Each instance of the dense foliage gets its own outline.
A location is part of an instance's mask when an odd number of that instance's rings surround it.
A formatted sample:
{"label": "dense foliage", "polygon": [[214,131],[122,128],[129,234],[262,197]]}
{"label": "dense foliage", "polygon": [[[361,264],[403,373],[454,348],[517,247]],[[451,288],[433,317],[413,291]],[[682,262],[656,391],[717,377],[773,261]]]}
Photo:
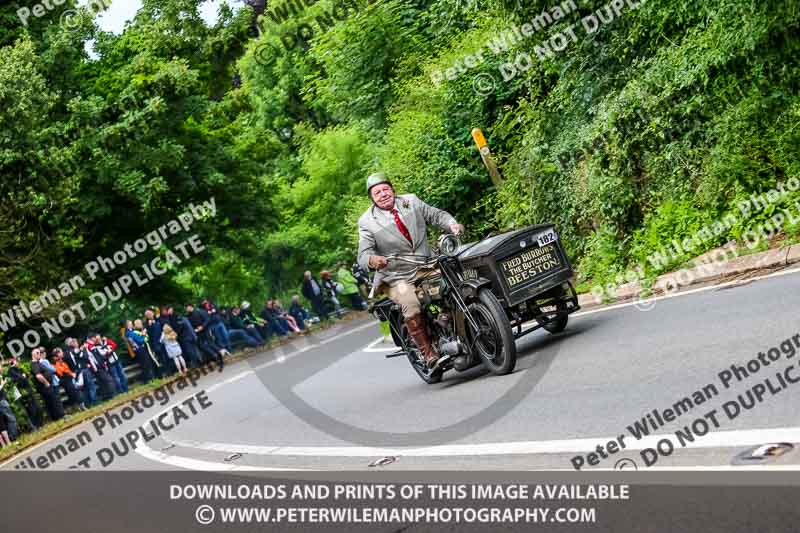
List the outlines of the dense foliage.
{"label": "dense foliage", "polygon": [[[218,23],[209,28],[198,15],[199,0],[145,0],[143,9],[120,36],[101,33],[87,14],[75,30],[58,24],[63,7],[23,28],[15,13],[21,1],[0,8],[0,308],[31,297],[78,272],[87,260],[114,251],[173,217],[189,203],[215,198],[220,212],[197,230],[209,247],[202,260],[187,263],[133,293],[125,306],[174,301],[202,294],[227,302],[296,290],[302,272],[352,263],[356,240],[355,221],[366,206],[364,176],[383,168],[400,188],[456,214],[474,239],[503,228],[546,221],[555,221],[584,281],[606,281],[675,238],[682,238],[734,208],[737,201],[800,173],[800,39],[800,11],[796,2],[724,0],[632,0],[590,34],[580,22],[607,4],[601,0],[587,1],[496,55],[492,50],[508,30],[568,2],[481,0],[363,0],[345,3],[321,0],[279,24],[268,13],[281,2],[269,2],[258,19],[251,7],[222,9]],[[473,126],[484,129],[505,178],[500,189],[493,187],[469,135]],[[543,56],[541,45],[570,30],[575,34],[562,51]],[[440,75],[479,50],[483,59],[455,77]],[[504,82],[500,67],[517,59],[518,75]],[[706,245],[710,247],[741,235],[741,225]],[[475,91],[477,75],[493,79],[494,89]],[[95,38],[96,57],[89,57],[84,42]],[[98,278],[96,288],[116,278]]]}

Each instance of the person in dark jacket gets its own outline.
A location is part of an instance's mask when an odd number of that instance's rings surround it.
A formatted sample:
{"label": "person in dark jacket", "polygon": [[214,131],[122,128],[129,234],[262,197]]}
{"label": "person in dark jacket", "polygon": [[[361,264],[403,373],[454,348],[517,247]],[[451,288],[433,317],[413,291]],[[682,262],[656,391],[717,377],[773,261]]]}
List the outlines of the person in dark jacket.
{"label": "person in dark jacket", "polygon": [[60,397],[53,385],[53,378],[54,374],[45,366],[40,362],[44,355],[37,347],[32,352],[31,374],[38,393],[41,396],[48,414],[52,421],[57,421],[64,417],[64,412]]}
{"label": "person in dark jacket", "polygon": [[206,299],[204,299],[201,304],[203,308],[209,316],[209,320],[208,329],[214,340],[217,345],[222,347],[229,351],[231,350],[230,339],[227,329],[217,308],[213,303]]}
{"label": "person in dark jacket", "polygon": [[76,375],[76,385],[82,393],[84,405],[88,408],[97,402],[97,384],[86,353],[80,347],[77,339],[73,338],[67,338],[64,359],[67,364]]}
{"label": "person in dark jacket", "polygon": [[152,352],[156,357],[160,363],[160,367],[156,368],[154,373],[157,379],[173,373],[172,369],[174,366],[167,355],[163,344],[160,339],[162,334],[162,325],[160,321],[156,320],[154,310],[147,308],[144,314],[144,325],[147,330],[150,347]]}
{"label": "person in dark jacket", "polygon": [[306,271],[304,274],[304,279],[301,291],[304,297],[310,301],[314,310],[321,320],[327,319],[327,313],[325,309],[323,300],[324,294],[322,285],[317,280],[313,278],[310,271]]}
{"label": "person in dark jacket", "polygon": [[104,401],[113,398],[119,391],[111,371],[108,359],[108,355],[109,347],[99,343],[100,334],[91,334],[87,339],[84,345],[85,349],[89,351],[90,365],[91,363],[100,390],[101,396]]}
{"label": "person in dark jacket", "polygon": [[305,321],[309,319],[310,317],[309,313],[304,309],[300,303],[298,294],[292,297],[291,304],[289,310],[289,314],[294,317],[298,327],[302,330],[306,329]]}
{"label": "person in dark jacket", "polygon": [[254,325],[249,326],[245,324],[240,315],[240,310],[237,306],[231,309],[228,321],[228,332],[233,343],[239,343],[254,347],[259,346],[264,344],[264,340]]}
{"label": "person in dark jacket", "polygon": [[284,336],[288,334],[289,328],[285,321],[281,321],[276,310],[275,310],[271,300],[268,300],[265,305],[260,314],[261,318],[266,322],[272,334],[280,336]]}
{"label": "person in dark jacket", "polygon": [[197,336],[197,342],[199,350],[204,354],[207,362],[213,361],[215,358],[221,369],[224,367],[224,362],[223,355],[231,355],[226,349],[216,344],[209,333],[210,317],[206,311],[200,308],[195,308],[193,304],[187,304],[185,307],[188,319],[192,326]]}
{"label": "person in dark jacket", "polygon": [[184,316],[178,315],[171,306],[164,306],[162,314],[166,321],[177,334],[183,357],[190,368],[198,368],[202,364],[198,353],[197,340],[197,336],[189,320]]}
{"label": "person in dark jacket", "polygon": [[36,431],[43,423],[43,413],[33,394],[29,377],[18,365],[17,358],[12,356],[9,362],[8,377],[13,383],[21,394],[20,400],[27,414],[32,431]]}
{"label": "person in dark jacket", "polygon": [[108,364],[118,392],[124,393],[128,392],[128,380],[121,360],[116,351],[118,346],[115,341],[104,336],[97,335],[94,340],[94,344],[103,347]]}
{"label": "person in dark jacket", "polygon": [[262,318],[255,316],[248,301],[242,301],[240,316],[247,327],[254,326],[264,340],[267,341],[271,335],[268,325]]}
{"label": "person in dark jacket", "polygon": [[[19,428],[17,420],[9,401],[7,392],[9,387],[13,386],[12,381],[3,375],[3,368],[2,361],[0,361],[0,425],[5,425],[10,440],[15,440],[19,434]],[[12,396],[12,401],[15,399]]]}
{"label": "person in dark jacket", "polygon": [[71,405],[75,406],[80,410],[86,409],[83,403],[83,399],[74,382],[77,375],[64,360],[63,350],[57,347],[52,350],[51,354],[54,366],[61,385],[67,395]]}

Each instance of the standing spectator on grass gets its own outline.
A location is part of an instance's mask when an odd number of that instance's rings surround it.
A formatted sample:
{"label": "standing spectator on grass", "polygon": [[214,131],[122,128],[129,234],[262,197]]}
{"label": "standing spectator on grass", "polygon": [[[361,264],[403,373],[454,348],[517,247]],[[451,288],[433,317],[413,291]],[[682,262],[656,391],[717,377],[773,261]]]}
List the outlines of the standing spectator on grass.
{"label": "standing spectator on grass", "polygon": [[9,435],[9,429],[7,420],[4,416],[0,415],[0,449],[11,444],[11,439]]}
{"label": "standing spectator on grass", "polygon": [[144,345],[145,349],[145,353],[149,358],[151,365],[152,373],[153,377],[159,376],[161,364],[156,355],[152,350],[147,328],[146,328],[142,319],[135,319],[133,322],[133,327],[140,335],[144,337],[145,343]]}
{"label": "standing spectator on grass", "polygon": [[[153,379],[152,363],[149,352],[147,348],[147,341],[143,332],[139,330],[135,329],[133,321],[127,320],[124,322],[125,328],[125,340],[129,343],[134,354],[134,360],[139,365],[142,372],[142,379],[143,383],[147,383]],[[140,324],[142,322],[137,320]]]}
{"label": "standing spectator on grass", "polygon": [[42,398],[49,416],[54,421],[60,420],[64,415],[63,406],[57,391],[53,386],[53,378],[54,374],[49,371],[46,366],[41,364],[44,354],[37,348],[32,351],[31,373],[38,392]]}
{"label": "standing spectator on grass", "polygon": [[28,376],[18,364],[16,357],[12,356],[9,362],[8,377],[21,394],[20,400],[27,414],[32,431],[36,431],[43,423],[43,416],[42,411],[38,404],[31,388],[31,383]]}
{"label": "standing spectator on grass", "polygon": [[67,338],[66,341],[67,348],[65,354],[65,360],[71,369],[73,363],[76,367],[73,371],[77,376],[75,382],[76,387],[82,392],[84,406],[88,408],[95,404],[97,400],[97,387],[93,371],[88,358],[88,354],[81,349],[77,339],[73,338]]}
{"label": "standing spectator on grass", "polygon": [[55,368],[53,364],[46,356],[46,349],[40,345],[37,349],[41,355],[40,364],[46,368],[52,375],[52,384],[60,398],[60,380],[57,375]]}
{"label": "standing spectator on grass", "polygon": [[304,274],[304,279],[301,292],[311,303],[314,310],[321,320],[327,319],[327,312],[323,304],[323,290],[321,285],[312,276],[310,271],[306,271]]}
{"label": "standing spectator on grass", "polygon": [[96,376],[102,392],[103,397],[107,400],[113,398],[121,390],[118,386],[112,371],[109,359],[110,346],[106,345],[102,345],[100,334],[91,334],[87,339],[86,344],[93,362]]}
{"label": "standing spectator on grass", "polygon": [[125,393],[129,390],[127,377],[124,370],[122,363],[116,351],[118,346],[115,341],[104,336],[97,335],[95,338],[95,344],[103,348],[110,372],[114,380],[117,390],[121,393]]}
{"label": "standing spectator on grass", "polygon": [[341,289],[341,285],[335,282],[328,271],[322,271],[320,274],[320,278],[323,291],[323,304],[328,310],[332,309],[339,316],[342,312],[342,306],[337,296]]}
{"label": "standing spectator on grass", "polygon": [[76,374],[64,360],[63,350],[57,346],[51,353],[56,374],[60,381],[61,386],[69,399],[70,405],[74,405],[80,410],[86,410],[83,399],[74,382],[76,378]]}
{"label": "standing spectator on grass", "polygon": [[147,331],[147,335],[150,349],[160,364],[154,368],[154,373],[156,378],[164,377],[169,374],[171,365],[164,346],[161,341],[162,331],[162,325],[160,321],[156,320],[155,314],[153,310],[149,308],[144,312],[144,325]]}
{"label": "standing spectator on grass", "polygon": [[351,266],[351,272],[359,288],[361,296],[366,300],[371,290],[371,281],[368,272],[365,270],[356,262]]}
{"label": "standing spectator on grass", "polygon": [[368,307],[366,303],[362,298],[359,289],[358,283],[352,273],[342,266],[337,272],[337,280],[342,288],[341,293],[342,297],[348,301],[353,309],[364,310]]}
{"label": "standing spectator on grass", "polygon": [[[12,381],[4,377],[3,373],[2,362],[0,362],[0,419],[0,423],[5,422],[10,440],[15,440],[19,434],[19,429],[16,417],[9,401],[8,396],[13,385]],[[12,395],[12,401],[16,400]]]}

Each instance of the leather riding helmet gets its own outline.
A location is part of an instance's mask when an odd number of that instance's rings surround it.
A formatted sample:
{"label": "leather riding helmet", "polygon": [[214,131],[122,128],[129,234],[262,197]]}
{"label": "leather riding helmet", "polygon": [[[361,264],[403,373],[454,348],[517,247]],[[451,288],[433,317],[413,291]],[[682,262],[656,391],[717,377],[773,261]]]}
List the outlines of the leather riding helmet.
{"label": "leather riding helmet", "polygon": [[381,172],[377,172],[370,175],[367,179],[366,183],[367,191],[368,195],[370,195],[371,188],[381,183],[385,183],[393,187],[392,183],[390,181],[387,177],[385,173]]}

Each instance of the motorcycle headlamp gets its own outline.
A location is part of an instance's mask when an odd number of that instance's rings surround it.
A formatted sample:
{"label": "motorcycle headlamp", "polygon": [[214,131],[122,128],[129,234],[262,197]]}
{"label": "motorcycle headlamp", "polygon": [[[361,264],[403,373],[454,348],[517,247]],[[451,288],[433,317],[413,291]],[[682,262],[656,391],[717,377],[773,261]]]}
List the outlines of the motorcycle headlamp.
{"label": "motorcycle headlamp", "polygon": [[444,234],[439,239],[439,249],[442,254],[449,257],[454,257],[457,253],[460,246],[460,240],[457,235],[449,234]]}

